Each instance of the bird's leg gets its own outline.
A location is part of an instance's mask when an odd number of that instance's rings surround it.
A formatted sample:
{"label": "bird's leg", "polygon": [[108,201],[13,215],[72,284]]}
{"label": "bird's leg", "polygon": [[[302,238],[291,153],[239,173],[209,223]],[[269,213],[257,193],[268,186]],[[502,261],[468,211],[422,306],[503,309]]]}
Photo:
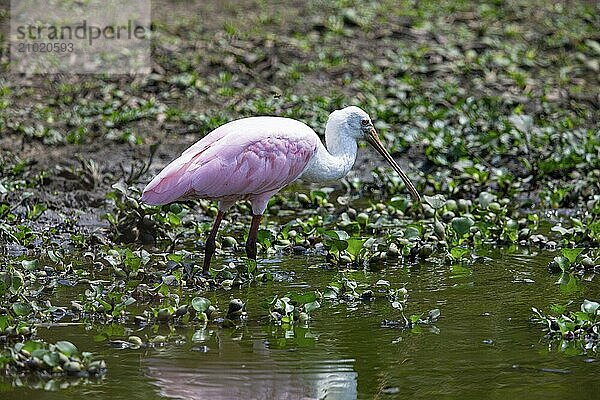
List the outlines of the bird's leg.
{"label": "bird's leg", "polygon": [[253,215],[246,245],[246,253],[248,258],[251,259],[256,260],[257,250],[257,235],[262,215]]}
{"label": "bird's leg", "polygon": [[206,273],[209,269],[211,260],[216,248],[215,242],[217,233],[223,217],[224,215],[223,211],[219,210],[210,233],[207,239],[205,246],[205,254],[203,266],[203,273]]}

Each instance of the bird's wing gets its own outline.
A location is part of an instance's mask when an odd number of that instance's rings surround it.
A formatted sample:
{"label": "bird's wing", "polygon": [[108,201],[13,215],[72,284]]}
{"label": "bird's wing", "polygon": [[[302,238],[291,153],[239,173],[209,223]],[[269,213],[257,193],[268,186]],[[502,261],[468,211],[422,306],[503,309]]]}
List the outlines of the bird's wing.
{"label": "bird's wing", "polygon": [[193,197],[212,199],[241,199],[264,193],[277,191],[300,176],[315,153],[320,142],[316,134],[305,125],[297,121],[287,119],[270,117],[259,117],[235,121],[220,128],[228,127],[227,132],[212,136],[212,141],[202,139],[171,163],[148,184],[142,197],[143,201],[150,204],[164,204],[184,198]]}

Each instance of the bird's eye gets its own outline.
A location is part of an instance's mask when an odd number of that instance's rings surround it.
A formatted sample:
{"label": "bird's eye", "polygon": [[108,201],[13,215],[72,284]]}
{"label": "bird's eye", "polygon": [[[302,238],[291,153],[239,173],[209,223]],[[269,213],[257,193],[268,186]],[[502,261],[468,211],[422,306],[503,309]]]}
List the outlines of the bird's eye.
{"label": "bird's eye", "polygon": [[367,119],[362,119],[361,122],[362,126],[368,126],[370,123],[371,122]]}

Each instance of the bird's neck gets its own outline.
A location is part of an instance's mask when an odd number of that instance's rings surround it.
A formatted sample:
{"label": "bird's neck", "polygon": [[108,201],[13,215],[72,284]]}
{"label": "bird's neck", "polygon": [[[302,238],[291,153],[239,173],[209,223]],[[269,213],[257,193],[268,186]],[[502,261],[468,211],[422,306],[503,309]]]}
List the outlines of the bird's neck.
{"label": "bird's neck", "polygon": [[347,125],[343,122],[339,122],[330,120],[327,124],[325,134],[326,147],[322,144],[320,144],[315,155],[302,176],[303,179],[313,182],[322,182],[342,179],[348,173],[355,163],[357,152],[357,141],[349,135],[344,133],[344,129],[348,129]]}

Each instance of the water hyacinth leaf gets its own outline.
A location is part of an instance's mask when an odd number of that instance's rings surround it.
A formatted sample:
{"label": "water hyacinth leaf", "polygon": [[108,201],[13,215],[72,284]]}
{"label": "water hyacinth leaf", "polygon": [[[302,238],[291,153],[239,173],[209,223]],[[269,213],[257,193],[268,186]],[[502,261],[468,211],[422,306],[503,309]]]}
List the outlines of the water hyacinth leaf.
{"label": "water hyacinth leaf", "polygon": [[112,185],[112,188],[125,195],[126,193],[127,195],[127,186],[125,182],[124,181],[120,181]]}
{"label": "water hyacinth leaf", "polygon": [[315,310],[321,307],[319,302],[315,300],[315,301],[308,303],[307,302],[304,306],[304,309],[306,313],[310,313]]}
{"label": "water hyacinth leaf", "polygon": [[556,314],[560,314],[564,313],[567,309],[567,305],[565,304],[555,303],[550,306],[550,310],[554,313]]}
{"label": "water hyacinth leaf", "polygon": [[409,226],[405,229],[404,233],[404,237],[409,240],[418,238],[420,237],[420,233],[419,229],[413,226]]}
{"label": "water hyacinth leaf", "polygon": [[4,295],[8,290],[10,286],[8,283],[3,280],[0,279],[0,297]]}
{"label": "water hyacinth leaf", "polygon": [[167,260],[173,261],[176,262],[180,262],[184,259],[185,255],[183,254],[172,253],[168,255],[167,256]]}
{"label": "water hyacinth leaf", "polygon": [[54,352],[47,352],[47,353],[43,355],[42,359],[47,366],[54,367],[58,365],[59,365],[60,359],[60,357],[58,353]]}
{"label": "water hyacinth leaf", "polygon": [[292,293],[288,295],[290,299],[298,304],[306,304],[312,302],[313,302],[318,299],[318,297],[317,293],[313,291],[313,292],[302,293],[300,294]]}
{"label": "water hyacinth leaf", "polygon": [[25,316],[29,314],[32,310],[32,308],[30,304],[23,302],[15,302],[17,303],[13,303],[12,308],[16,315],[19,316]]}
{"label": "water hyacinth leaf", "polygon": [[11,278],[11,282],[10,291],[15,294],[23,287],[24,278],[22,274],[18,271],[12,271]]}
{"label": "water hyacinth leaf", "polygon": [[473,226],[474,222],[471,218],[465,217],[456,217],[452,219],[452,226],[454,230],[459,236],[463,236],[467,233],[468,233],[471,226]]}
{"label": "water hyacinth leaf", "polygon": [[572,315],[577,319],[575,320],[584,321],[588,321],[589,319],[590,314],[589,314],[586,312],[581,311],[577,311],[572,313]]}
{"label": "water hyacinth leaf", "polygon": [[267,248],[271,247],[274,240],[275,239],[271,231],[264,229],[260,229],[257,234],[257,241],[263,246]]}
{"label": "water hyacinth leaf", "polygon": [[[10,321],[9,320],[9,316],[7,315],[0,315],[0,331],[4,331],[9,325]],[[1,296],[1,292],[0,294]]]}
{"label": "water hyacinth leaf", "polygon": [[429,311],[428,315],[428,319],[430,322],[434,322],[438,320],[441,314],[441,312],[440,310],[436,308]]}
{"label": "water hyacinth leaf", "polygon": [[370,237],[363,243],[363,247],[368,248],[369,248],[375,244],[376,243],[376,239],[372,237]]}
{"label": "water hyacinth leaf", "polygon": [[533,125],[533,119],[530,115],[522,114],[513,114],[508,117],[509,122],[518,130],[524,133],[528,132],[532,129]]}
{"label": "water hyacinth leaf", "polygon": [[440,194],[438,194],[434,196],[430,196],[424,195],[423,197],[426,203],[430,205],[432,208],[436,210],[441,208],[445,205],[446,201],[445,197]]}
{"label": "water hyacinth leaf", "polygon": [[340,240],[347,240],[349,237],[348,233],[342,230],[329,230],[324,233],[332,238]]}
{"label": "water hyacinth leaf", "polygon": [[70,342],[68,341],[57,341],[55,345],[57,350],[69,357],[77,354],[78,350],[76,346]]}
{"label": "water hyacinth leaf", "polygon": [[568,272],[568,271],[570,267],[571,263],[567,257],[563,256],[556,256],[554,259],[554,260],[559,267],[560,267],[563,272]]}
{"label": "water hyacinth leaf", "polygon": [[31,356],[39,359],[43,359],[44,356],[50,352],[51,351],[47,349],[42,347],[43,348],[34,349],[36,350],[31,351]]}
{"label": "water hyacinth leaf", "polygon": [[25,350],[30,353],[33,353],[33,351],[44,348],[43,347],[43,342],[35,340],[32,340],[25,342],[22,347],[23,350]]}
{"label": "water hyacinth leaf", "polygon": [[570,274],[563,273],[560,278],[558,282],[560,286],[560,290],[562,294],[571,295],[581,291],[582,287],[579,283],[578,279],[574,275]]}
{"label": "water hyacinth leaf", "polygon": [[596,314],[600,308],[600,304],[597,302],[592,301],[585,299],[581,305],[581,311],[590,314]]}
{"label": "water hyacinth leaf", "polygon": [[244,259],[244,264],[245,264],[247,269],[247,273],[250,275],[254,274],[257,268],[257,264],[256,260],[250,259]]}
{"label": "water hyacinth leaf", "polygon": [[169,210],[174,213],[177,214],[181,213],[183,209],[181,205],[177,203],[173,203],[169,205]]}
{"label": "water hyacinth leaf", "polygon": [[336,299],[339,295],[339,291],[341,290],[337,287],[329,286],[324,290],[323,295],[323,297],[329,299]]}
{"label": "water hyacinth leaf", "polygon": [[211,304],[210,300],[207,299],[203,297],[196,297],[194,298],[193,298],[191,303],[193,308],[199,313],[204,312],[208,309]]}
{"label": "water hyacinth leaf", "polygon": [[288,315],[293,312],[295,308],[290,302],[290,298],[286,297],[282,297],[284,298],[279,298],[276,303],[276,307],[284,310],[285,315]]}
{"label": "water hyacinth leaf", "polygon": [[416,324],[420,319],[422,315],[423,314],[416,315],[418,314],[414,314],[410,315],[409,319],[412,324]]}
{"label": "water hyacinth leaf", "polygon": [[562,236],[566,235],[567,234],[571,231],[559,225],[556,225],[551,228],[552,231],[557,232]]}
{"label": "water hyacinth leaf", "polygon": [[486,208],[488,207],[490,203],[494,202],[497,198],[497,196],[487,192],[481,192],[478,198],[479,203],[481,207],[485,209]]}
{"label": "water hyacinth leaf", "polygon": [[167,216],[168,216],[169,223],[174,226],[179,226],[181,223],[181,219],[177,214],[170,212],[169,212]]}
{"label": "water hyacinth leaf", "polygon": [[36,258],[35,260],[22,260],[21,263],[24,268],[28,271],[33,271],[37,269],[39,264],[39,262]]}
{"label": "water hyacinth leaf", "polygon": [[348,246],[348,242],[346,240],[349,236],[347,232],[340,230],[326,230],[320,227],[317,231],[321,234],[325,236],[325,244],[335,251],[342,251],[346,250]]}
{"label": "water hyacinth leaf", "polygon": [[569,261],[571,264],[575,262],[578,256],[582,253],[584,249],[582,248],[562,248],[561,251],[562,255],[566,257]]}
{"label": "water hyacinth leaf", "polygon": [[355,257],[358,256],[358,255],[363,248],[364,243],[365,244],[366,240],[363,239],[351,238],[347,240],[347,246],[348,244],[346,251]]}
{"label": "water hyacinth leaf", "polygon": [[456,247],[452,247],[454,248],[450,249],[450,253],[453,259],[458,260],[462,258],[464,256],[469,253],[469,250],[466,248]]}
{"label": "water hyacinth leaf", "polygon": [[392,197],[389,203],[394,208],[403,212],[407,209],[409,204],[409,200],[408,199],[404,197],[400,197],[396,196],[397,197]]}

